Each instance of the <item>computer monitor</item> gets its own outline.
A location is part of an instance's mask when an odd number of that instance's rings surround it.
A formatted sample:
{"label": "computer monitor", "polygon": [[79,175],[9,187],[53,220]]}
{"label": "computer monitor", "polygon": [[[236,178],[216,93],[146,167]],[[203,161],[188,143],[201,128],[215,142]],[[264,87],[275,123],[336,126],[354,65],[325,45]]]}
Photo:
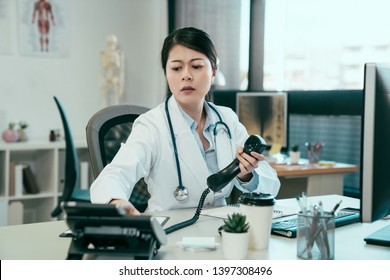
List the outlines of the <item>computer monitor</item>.
{"label": "computer monitor", "polygon": [[360,182],[360,193],[361,197],[360,214],[362,222],[371,222],[381,219],[390,213],[390,169],[389,165],[390,157],[390,65],[371,63],[366,63],[364,71],[364,95],[362,120],[361,159]]}
{"label": "computer monitor", "polygon": [[246,128],[249,134],[257,134],[263,137],[269,147],[277,143],[283,148],[287,149],[288,145],[287,112],[287,92],[238,92],[236,96],[236,112],[240,121]]}

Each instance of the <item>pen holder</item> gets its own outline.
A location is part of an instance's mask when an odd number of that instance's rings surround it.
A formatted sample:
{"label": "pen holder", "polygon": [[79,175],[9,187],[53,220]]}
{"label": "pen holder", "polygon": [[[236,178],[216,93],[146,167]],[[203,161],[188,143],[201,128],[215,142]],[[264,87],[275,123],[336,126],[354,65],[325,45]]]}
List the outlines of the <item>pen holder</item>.
{"label": "pen holder", "polygon": [[309,163],[318,163],[321,159],[322,155],[323,143],[319,143],[307,143],[305,144],[307,148],[307,157],[309,161]]}
{"label": "pen holder", "polygon": [[305,214],[299,211],[297,219],[297,257],[301,259],[324,260],[330,260],[334,259],[335,229],[335,222],[334,215],[328,212],[321,213],[317,212],[309,212]]}

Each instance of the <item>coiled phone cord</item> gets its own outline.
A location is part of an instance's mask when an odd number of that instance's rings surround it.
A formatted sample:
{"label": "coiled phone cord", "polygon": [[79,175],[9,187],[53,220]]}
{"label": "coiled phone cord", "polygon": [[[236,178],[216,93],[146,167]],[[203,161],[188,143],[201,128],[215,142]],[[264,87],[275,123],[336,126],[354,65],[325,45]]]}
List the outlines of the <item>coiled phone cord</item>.
{"label": "coiled phone cord", "polygon": [[193,224],[198,220],[202,210],[204,203],[206,197],[210,191],[210,188],[208,188],[204,190],[199,201],[198,206],[194,215],[191,219],[185,221],[171,226],[165,229],[165,233],[168,234]]}

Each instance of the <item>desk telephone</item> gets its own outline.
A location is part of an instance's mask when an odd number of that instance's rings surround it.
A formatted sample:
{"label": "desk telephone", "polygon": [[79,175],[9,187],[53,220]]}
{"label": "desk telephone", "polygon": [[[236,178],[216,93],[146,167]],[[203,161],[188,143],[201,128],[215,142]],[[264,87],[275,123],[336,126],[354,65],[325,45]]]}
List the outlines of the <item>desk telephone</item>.
{"label": "desk telephone", "polygon": [[83,255],[87,253],[96,254],[108,254],[112,253],[119,254],[123,253],[127,256],[132,256],[136,259],[150,259],[157,254],[159,248],[167,242],[166,234],[159,223],[154,217],[145,215],[135,216],[128,216],[122,206],[110,204],[92,204],[84,202],[78,202],[70,201],[61,204],[66,216],[66,221],[72,232],[72,241],[68,253],[67,259],[81,259]]}

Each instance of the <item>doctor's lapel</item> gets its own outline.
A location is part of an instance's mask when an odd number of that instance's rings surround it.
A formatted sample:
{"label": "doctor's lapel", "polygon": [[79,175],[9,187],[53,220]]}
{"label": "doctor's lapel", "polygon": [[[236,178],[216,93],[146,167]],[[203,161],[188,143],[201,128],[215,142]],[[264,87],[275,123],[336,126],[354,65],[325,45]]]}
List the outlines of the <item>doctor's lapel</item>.
{"label": "doctor's lapel", "polygon": [[[235,157],[236,148],[232,141],[229,137],[227,130],[223,126],[219,126],[215,138],[215,147],[216,151],[219,170],[223,169],[231,163]],[[215,194],[215,197],[224,197],[229,195],[231,191],[231,187],[227,187],[228,185],[219,192]]]}
{"label": "doctor's lapel", "polygon": [[[198,145],[193,135],[174,98],[170,98],[168,102],[174,132],[176,141],[181,170],[183,174],[189,171],[193,176],[193,180],[198,182],[200,189],[204,189],[207,187],[206,182],[201,179],[206,178],[210,175],[206,164],[198,147]],[[183,184],[186,185],[185,181],[185,176],[183,176]]]}
{"label": "doctor's lapel", "polygon": [[233,143],[225,129],[219,128],[219,129],[215,138],[215,144],[216,148],[217,159],[219,170],[221,170],[231,163],[232,161],[235,157],[236,152],[236,148]]}

